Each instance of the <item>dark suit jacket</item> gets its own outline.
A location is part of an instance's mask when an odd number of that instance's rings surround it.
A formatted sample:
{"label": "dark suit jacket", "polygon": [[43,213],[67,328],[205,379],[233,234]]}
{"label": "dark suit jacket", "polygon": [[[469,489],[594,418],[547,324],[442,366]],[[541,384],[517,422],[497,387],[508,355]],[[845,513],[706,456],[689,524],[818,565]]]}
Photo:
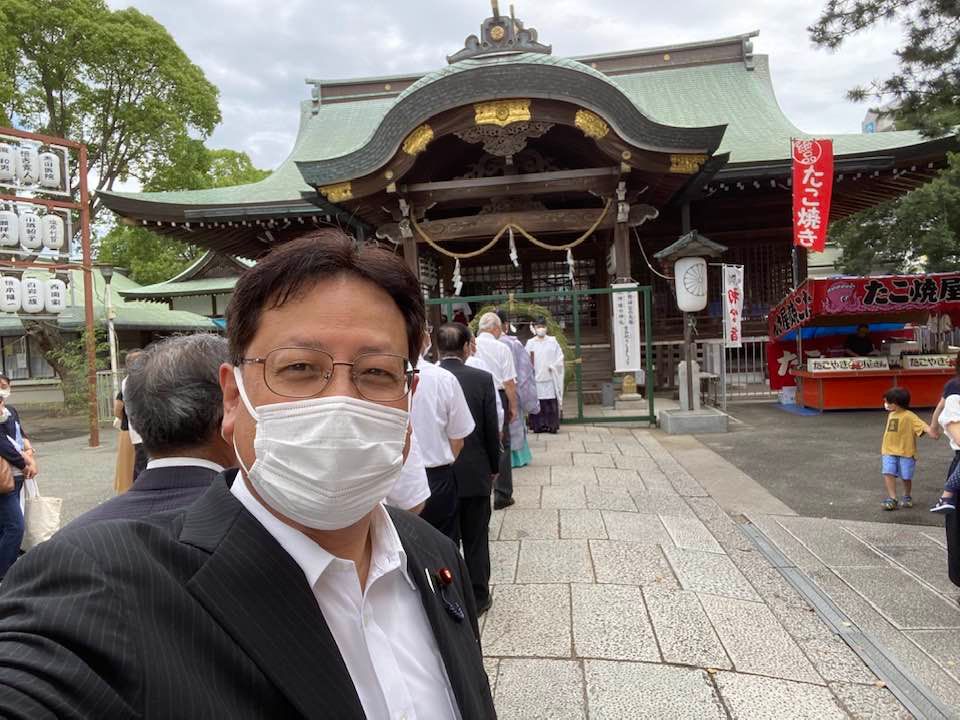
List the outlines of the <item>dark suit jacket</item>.
{"label": "dark suit jacket", "polygon": [[198,466],[180,466],[175,467],[147,469],[140,474],[130,489],[125,493],[110,499],[75,519],[67,527],[78,527],[105,520],[122,519],[141,519],[156,513],[182,509],[193,503],[207,490],[218,473],[214,470]]}
{"label": "dark suit jacket", "polygon": [[501,452],[500,435],[497,419],[495,391],[491,373],[470,367],[455,359],[444,359],[440,366],[457,376],[475,423],[475,429],[464,441],[464,446],[454,464],[454,472],[457,480],[459,497],[488,496],[492,489],[491,475],[498,473]]}
{"label": "dark suit jacket", "polygon": [[[294,718],[359,719],[365,717],[349,673],[299,566],[228,491],[235,470],[217,478],[199,500],[185,510],[155,515],[143,521],[114,520],[63,531],[31,551],[15,565],[0,587],[0,717],[21,719],[72,718],[123,720],[130,718]],[[453,544],[421,519],[407,512],[389,509],[408,559],[408,573],[418,588],[463,720],[496,717],[482,662],[475,608],[467,571]],[[425,569],[435,572],[443,566],[454,570],[455,580],[447,591],[464,609],[468,618],[459,623],[447,613],[426,580]]]}

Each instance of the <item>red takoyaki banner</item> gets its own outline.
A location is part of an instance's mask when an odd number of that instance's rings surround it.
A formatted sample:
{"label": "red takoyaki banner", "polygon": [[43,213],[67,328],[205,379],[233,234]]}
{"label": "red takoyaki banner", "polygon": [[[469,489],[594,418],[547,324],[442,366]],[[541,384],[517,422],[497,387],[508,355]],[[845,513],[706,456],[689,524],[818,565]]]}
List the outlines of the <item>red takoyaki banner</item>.
{"label": "red takoyaki banner", "polygon": [[812,252],[823,252],[825,248],[831,201],[834,165],[832,140],[794,139],[792,143],[793,170],[792,174],[794,245]]}
{"label": "red takoyaki banner", "polygon": [[927,313],[949,314],[955,327],[960,319],[960,272],[922,275],[866,277],[846,277],[808,280],[783,300],[768,316],[768,329],[771,339],[780,339],[797,328],[821,325],[834,325],[857,322],[882,322],[885,315],[887,321],[922,322]]}

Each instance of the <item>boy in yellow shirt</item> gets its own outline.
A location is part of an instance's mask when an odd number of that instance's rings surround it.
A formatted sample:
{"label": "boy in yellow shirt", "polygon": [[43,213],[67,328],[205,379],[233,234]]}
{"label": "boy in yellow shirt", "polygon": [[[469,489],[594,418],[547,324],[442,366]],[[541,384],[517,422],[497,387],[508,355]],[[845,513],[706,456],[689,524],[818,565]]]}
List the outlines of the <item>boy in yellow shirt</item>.
{"label": "boy in yellow shirt", "polygon": [[884,408],[889,412],[882,441],[882,470],[887,496],[882,503],[884,510],[897,510],[898,504],[896,497],[896,480],[900,477],[904,486],[904,494],[899,505],[905,508],[912,508],[912,480],[914,476],[917,458],[917,438],[924,433],[935,437],[930,427],[915,414],[909,410],[910,394],[906,388],[897,387],[886,391],[884,398]]}

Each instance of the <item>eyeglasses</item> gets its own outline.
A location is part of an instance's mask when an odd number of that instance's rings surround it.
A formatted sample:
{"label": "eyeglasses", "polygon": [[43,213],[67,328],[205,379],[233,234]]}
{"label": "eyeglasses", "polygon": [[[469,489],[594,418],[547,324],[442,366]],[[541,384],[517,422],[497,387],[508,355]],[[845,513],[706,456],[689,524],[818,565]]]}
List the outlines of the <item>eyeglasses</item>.
{"label": "eyeglasses", "polygon": [[413,378],[417,372],[406,357],[390,354],[366,353],[356,356],[352,362],[336,362],[330,353],[317,349],[297,347],[281,347],[270,351],[265,357],[251,358],[241,358],[241,364],[262,364],[266,386],[274,393],[284,397],[303,399],[316,396],[322,392],[332,377],[336,366],[345,366],[351,368],[350,377],[359,395],[366,400],[374,402],[389,402],[399,400],[407,396],[411,389]]}

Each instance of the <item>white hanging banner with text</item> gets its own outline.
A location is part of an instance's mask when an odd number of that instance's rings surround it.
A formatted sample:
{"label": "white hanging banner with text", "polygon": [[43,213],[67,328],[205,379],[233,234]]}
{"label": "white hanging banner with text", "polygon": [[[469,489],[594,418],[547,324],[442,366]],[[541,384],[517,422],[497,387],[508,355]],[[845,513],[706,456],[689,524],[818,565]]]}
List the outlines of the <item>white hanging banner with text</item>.
{"label": "white hanging banner with text", "polygon": [[639,295],[636,291],[638,286],[634,284],[613,284],[612,289],[631,289],[633,292],[617,292],[611,293],[613,335],[615,362],[615,372],[634,372],[642,369],[640,350],[640,326]]}
{"label": "white hanging banner with text", "polygon": [[725,348],[742,348],[742,314],[744,302],[744,271],[743,266],[733,265],[722,265],[723,283],[724,340]]}

